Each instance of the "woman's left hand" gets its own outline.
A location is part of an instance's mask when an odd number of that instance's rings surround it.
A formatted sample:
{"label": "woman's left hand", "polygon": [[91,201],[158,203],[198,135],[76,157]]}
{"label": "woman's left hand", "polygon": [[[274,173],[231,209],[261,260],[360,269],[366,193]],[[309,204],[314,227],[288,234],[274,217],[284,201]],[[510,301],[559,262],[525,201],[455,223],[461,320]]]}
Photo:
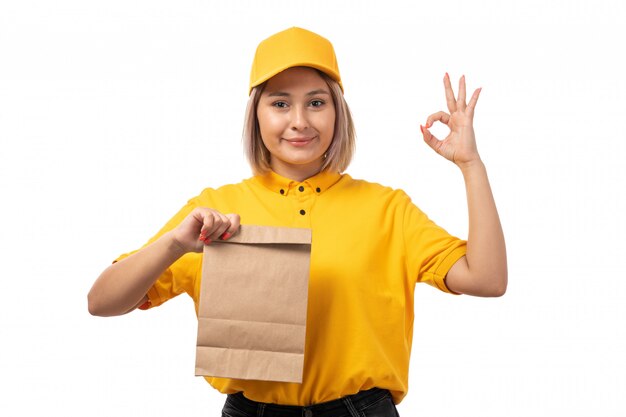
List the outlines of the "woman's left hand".
{"label": "woman's left hand", "polygon": [[[450,113],[441,111],[428,116],[425,127],[420,125],[424,140],[432,149],[461,168],[476,161],[481,161],[478,153],[473,126],[474,111],[481,89],[475,90],[469,102],[466,105],[466,88],[464,75],[460,78],[459,85],[458,98],[455,98],[451,85],[448,73],[444,77],[444,83],[447,106]],[[437,121],[449,126],[450,132],[445,139],[439,140],[428,130]]]}

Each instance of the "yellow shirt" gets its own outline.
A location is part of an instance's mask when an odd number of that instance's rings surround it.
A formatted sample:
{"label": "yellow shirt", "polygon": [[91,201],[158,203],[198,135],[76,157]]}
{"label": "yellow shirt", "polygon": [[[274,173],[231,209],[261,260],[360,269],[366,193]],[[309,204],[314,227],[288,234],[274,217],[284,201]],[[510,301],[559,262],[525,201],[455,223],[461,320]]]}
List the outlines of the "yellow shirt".
{"label": "yellow shirt", "polygon": [[[389,389],[396,403],[401,401],[408,389],[408,373],[413,331],[413,310],[414,286],[416,282],[425,282],[447,292],[444,279],[451,266],[465,254],[466,244],[436,225],[412,203],[404,192],[336,173],[324,172],[299,183],[270,172],[236,184],[205,190],[181,209],[148,244],[180,223],[193,208],[200,206],[209,207],[224,213],[239,213],[242,224],[306,228],[312,229],[312,239],[309,294],[303,380],[302,384],[206,377],[207,381],[222,393],[244,392],[245,396],[256,401],[289,405],[308,405],[331,400],[374,387]],[[152,308],[184,292],[193,298],[197,313],[200,290],[202,255],[189,252],[169,267],[149,290],[148,295]]]}

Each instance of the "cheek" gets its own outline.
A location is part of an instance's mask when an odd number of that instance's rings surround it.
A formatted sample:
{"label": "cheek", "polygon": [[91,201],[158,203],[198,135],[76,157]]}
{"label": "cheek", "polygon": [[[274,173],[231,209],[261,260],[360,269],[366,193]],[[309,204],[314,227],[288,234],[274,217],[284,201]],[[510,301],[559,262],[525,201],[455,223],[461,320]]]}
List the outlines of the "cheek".
{"label": "cheek", "polygon": [[325,136],[329,136],[331,140],[334,135],[334,133],[336,117],[334,112],[330,113],[332,114],[325,115],[325,117],[321,120],[320,121],[320,127],[324,132]]}
{"label": "cheek", "polygon": [[267,112],[261,111],[257,113],[257,119],[259,124],[259,128],[263,137],[279,134],[283,131],[284,127],[283,128],[284,123],[281,117],[274,114]]}

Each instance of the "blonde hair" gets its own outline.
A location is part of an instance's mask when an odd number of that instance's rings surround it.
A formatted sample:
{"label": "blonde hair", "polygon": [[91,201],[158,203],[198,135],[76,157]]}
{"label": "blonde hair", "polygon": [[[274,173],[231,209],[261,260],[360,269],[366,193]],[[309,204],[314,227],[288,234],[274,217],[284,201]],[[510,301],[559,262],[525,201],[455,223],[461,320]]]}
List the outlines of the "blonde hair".
{"label": "blonde hair", "polygon": [[[339,84],[321,71],[316,70],[324,80],[329,87],[335,108],[335,121],[333,138],[330,145],[325,154],[325,158],[320,171],[327,170],[342,172],[349,166],[355,151],[356,134],[351,113]],[[243,133],[242,137],[245,154],[254,174],[263,174],[270,170],[271,154],[262,141],[257,115],[257,107],[266,82],[253,88],[250,94],[245,113]]]}

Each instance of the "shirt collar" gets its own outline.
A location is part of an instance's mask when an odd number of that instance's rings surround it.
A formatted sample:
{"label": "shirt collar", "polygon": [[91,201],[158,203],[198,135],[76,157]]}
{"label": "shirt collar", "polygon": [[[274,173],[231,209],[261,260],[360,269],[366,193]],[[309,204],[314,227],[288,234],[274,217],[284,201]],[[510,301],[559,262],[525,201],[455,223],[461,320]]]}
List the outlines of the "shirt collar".
{"label": "shirt collar", "polygon": [[271,170],[266,173],[254,176],[253,179],[272,191],[283,195],[287,195],[293,189],[306,184],[317,194],[321,194],[330,188],[341,179],[342,175],[338,172],[325,170],[301,182],[296,181],[283,177]]}

